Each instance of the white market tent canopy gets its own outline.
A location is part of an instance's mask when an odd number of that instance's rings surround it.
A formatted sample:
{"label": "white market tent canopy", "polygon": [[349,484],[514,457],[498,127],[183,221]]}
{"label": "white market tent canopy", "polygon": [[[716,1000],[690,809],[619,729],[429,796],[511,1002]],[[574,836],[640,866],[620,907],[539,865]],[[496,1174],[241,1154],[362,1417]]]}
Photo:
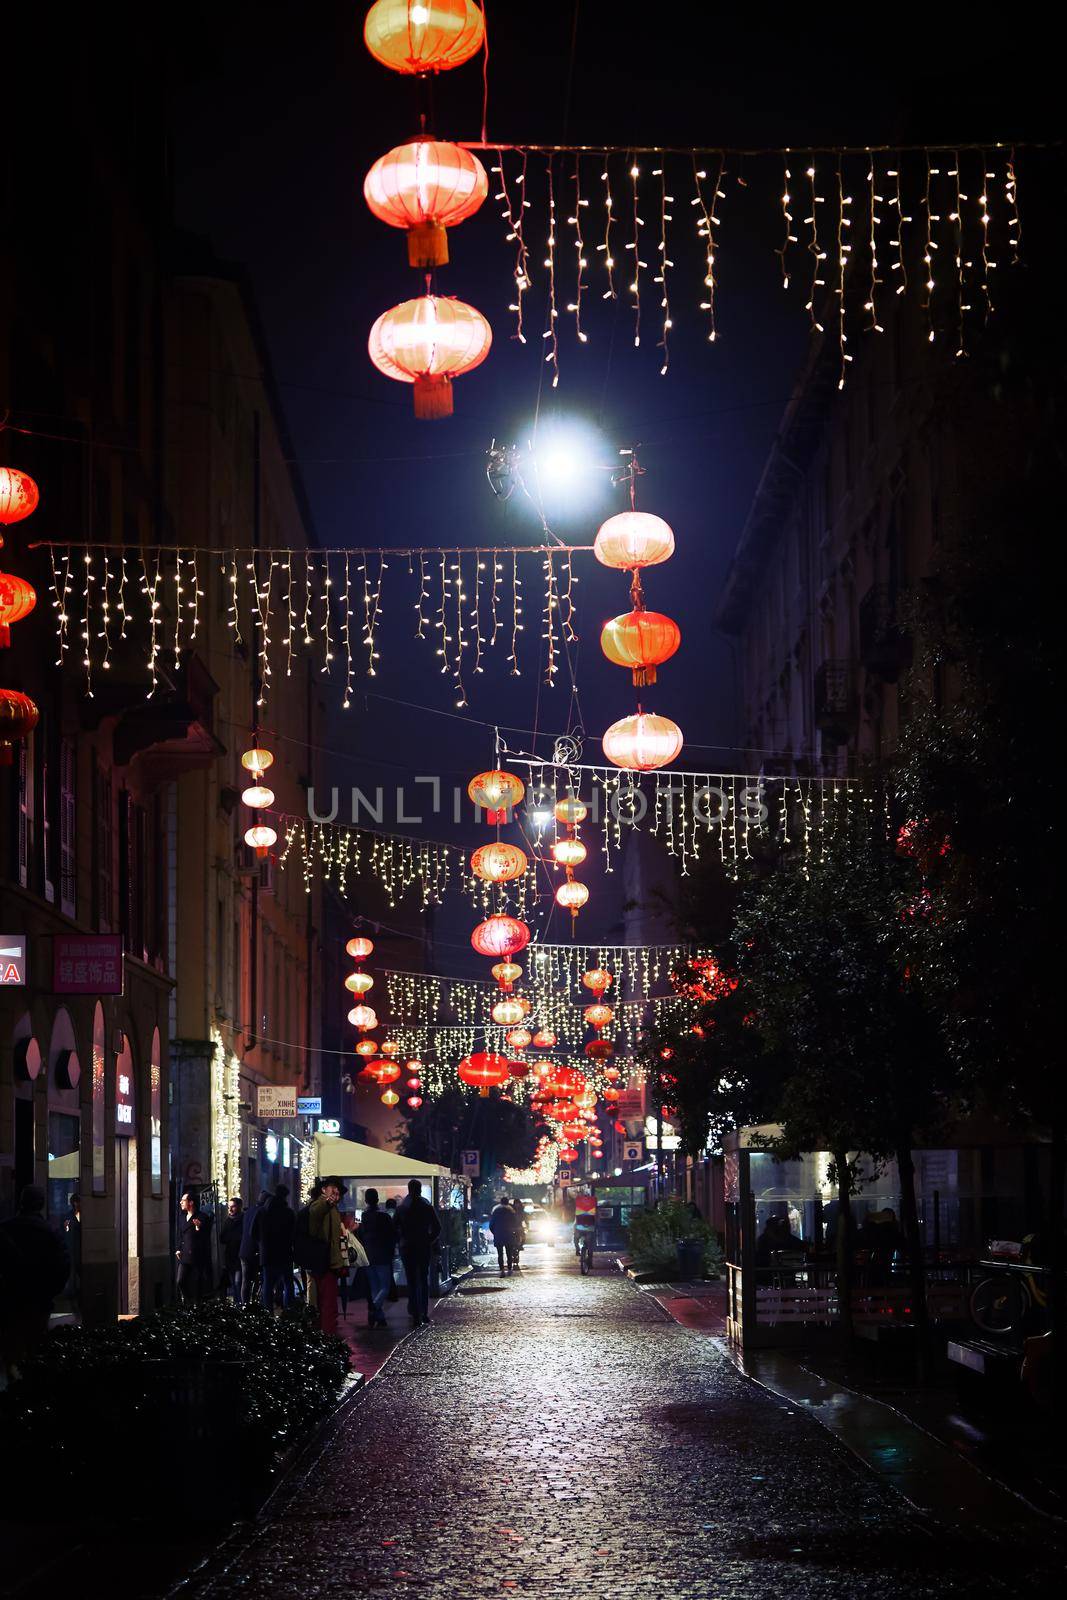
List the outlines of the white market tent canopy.
{"label": "white market tent canopy", "polygon": [[375,1147],[329,1135],[315,1134],[317,1171],[320,1176],[333,1174],[343,1178],[356,1180],[360,1188],[377,1185],[385,1189],[405,1184],[412,1178],[418,1178],[429,1184],[436,1179],[442,1186],[465,1185],[465,1180],[453,1174],[449,1168],[428,1161],[418,1160]]}

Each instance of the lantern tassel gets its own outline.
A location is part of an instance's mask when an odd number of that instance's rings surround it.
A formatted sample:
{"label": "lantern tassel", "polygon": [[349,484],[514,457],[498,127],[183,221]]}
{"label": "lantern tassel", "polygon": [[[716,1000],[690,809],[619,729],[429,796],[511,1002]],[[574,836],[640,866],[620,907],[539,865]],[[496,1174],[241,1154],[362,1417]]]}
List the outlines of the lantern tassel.
{"label": "lantern tassel", "polygon": [[657,683],[657,671],[655,666],[633,668],[633,681],[635,686],[641,687]]}
{"label": "lantern tassel", "polygon": [[639,569],[634,567],[630,589],[631,602],[635,611],[645,610],[644,601],[644,594]]}
{"label": "lantern tassel", "polygon": [[446,228],[440,223],[433,221],[423,221],[408,229],[408,247],[409,265],[416,269],[431,269],[448,264],[449,256]]}
{"label": "lantern tassel", "polygon": [[430,420],[451,416],[453,412],[452,380],[446,375],[428,376],[422,375],[414,379],[414,410],[416,418]]}

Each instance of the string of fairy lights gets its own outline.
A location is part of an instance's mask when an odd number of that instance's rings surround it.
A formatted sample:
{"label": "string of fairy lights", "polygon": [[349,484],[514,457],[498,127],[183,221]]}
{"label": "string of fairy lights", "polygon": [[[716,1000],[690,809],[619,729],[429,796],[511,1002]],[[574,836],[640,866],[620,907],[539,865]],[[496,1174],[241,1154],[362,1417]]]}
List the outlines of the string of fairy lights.
{"label": "string of fairy lights", "polygon": [[[400,580],[407,580],[414,620],[413,638],[433,645],[440,675],[451,679],[456,709],[467,709],[469,680],[483,673],[485,652],[504,646],[510,676],[521,676],[526,665],[524,585],[541,584],[541,637],[546,646],[545,682],[555,680],[562,644],[576,642],[578,576],[573,559],[591,546],[264,549],[241,547],[113,545],[99,542],[43,543],[49,557],[58,667],[80,664],[86,697],[92,698],[101,676],[141,654],[147,696],[158,688],[164,660],[194,646],[201,629],[209,585],[215,576],[222,585],[227,618],[237,645],[254,643],[258,654],[258,711],[262,719],[278,680],[289,679],[304,658],[337,688],[342,709],[351,708],[358,677],[375,678],[388,629],[384,620]],[[537,644],[528,650],[536,673]]]}
{"label": "string of fairy lights", "polygon": [[[545,239],[546,356],[556,388],[561,371],[560,303],[566,303],[578,344],[586,345],[596,332],[582,316],[584,299],[598,289],[603,299],[629,298],[633,346],[641,347],[644,323],[655,311],[661,376],[668,374],[675,323],[672,275],[692,269],[685,250],[676,269],[675,251],[696,232],[700,277],[688,294],[708,318],[706,340],[716,341],[717,238],[729,201],[758,205],[777,185],[758,181],[763,162],[784,174],[777,201],[782,219],[781,243],[775,247],[783,289],[789,291],[803,255],[810,261],[805,307],[814,330],[825,331],[824,315],[829,314],[839,357],[839,386],[844,387],[854,332],[884,332],[877,301],[883,260],[888,262],[897,296],[917,284],[929,339],[949,337],[960,356],[993,310],[991,279],[1001,265],[1018,263],[1021,236],[1016,146],[1002,143],[910,147],[870,146],[749,151],[487,143],[459,142],[461,150],[490,157],[507,241],[515,247],[509,308],[522,343],[525,298],[539,285],[530,263],[529,237],[539,234]],[[559,256],[558,196],[565,177],[572,195],[573,264]],[[613,231],[622,223],[624,255],[633,257],[623,280],[618,278]],[[802,175],[804,215],[798,227],[794,178]],[[692,188],[689,206],[678,211],[674,197]],[[591,257],[585,248],[588,237],[600,238]],[[655,254],[642,240],[655,229]],[[945,258],[945,271],[934,273],[938,252]],[[627,202],[621,213],[615,197],[624,190]]]}

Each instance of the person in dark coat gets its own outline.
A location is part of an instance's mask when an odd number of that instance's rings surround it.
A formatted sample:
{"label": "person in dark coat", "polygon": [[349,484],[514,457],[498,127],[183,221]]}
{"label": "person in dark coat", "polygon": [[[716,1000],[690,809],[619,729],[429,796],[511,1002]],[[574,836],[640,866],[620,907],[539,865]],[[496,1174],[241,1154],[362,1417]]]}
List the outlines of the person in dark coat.
{"label": "person in dark coat", "polygon": [[503,1277],[512,1273],[517,1262],[521,1223],[514,1209],[504,1198],[492,1210],[489,1224],[498,1255],[499,1275]]}
{"label": "person in dark coat", "polygon": [[394,1222],[387,1211],[380,1208],[378,1190],[368,1189],[365,1196],[366,1206],[356,1233],[367,1254],[369,1264],[366,1270],[369,1282],[368,1305],[368,1327],[387,1327],[387,1321],[383,1309],[392,1279],[392,1265],[396,1250],[397,1234]]}
{"label": "person in dark coat", "polygon": [[184,1191],[179,1202],[183,1218],[179,1225],[176,1257],[178,1261],[177,1290],[179,1303],[188,1309],[201,1298],[206,1275],[206,1268],[210,1262],[210,1221],[200,1210],[198,1195],[191,1191]]}
{"label": "person in dark coat", "polygon": [[512,1206],[518,1220],[518,1230],[515,1253],[515,1270],[521,1271],[520,1259],[522,1250],[527,1242],[527,1229],[525,1208],[522,1200],[517,1197],[512,1202]]}
{"label": "person in dark coat", "polygon": [[258,1215],[270,1202],[270,1193],[265,1189],[260,1192],[257,1202],[249,1206],[243,1215],[243,1228],[239,1254],[241,1263],[241,1302],[246,1305],[250,1304],[257,1294],[259,1274],[259,1251],[257,1241],[253,1239],[253,1230]]}
{"label": "person in dark coat", "polygon": [[[398,1203],[395,1197],[389,1197],[385,1203],[385,1210],[396,1231],[396,1238],[399,1243],[399,1231],[397,1227],[397,1219]],[[396,1283],[395,1266],[391,1262],[390,1269],[390,1283],[387,1297],[390,1302],[398,1302],[400,1295],[399,1289]]]}
{"label": "person in dark coat", "polygon": [[39,1185],[27,1185],[21,1192],[17,1214],[0,1225],[0,1364],[8,1380],[20,1377],[20,1365],[47,1336],[54,1298],[61,1292],[71,1272],[71,1256],[62,1238],[51,1231],[44,1217],[45,1193]]}
{"label": "person in dark coat", "polygon": [[70,1275],[66,1290],[73,1307],[79,1308],[81,1295],[82,1233],[80,1196],[76,1193],[71,1193],[69,1200],[69,1208],[63,1219],[61,1231],[70,1256]]}
{"label": "person in dark coat", "polygon": [[279,1289],[284,1308],[291,1308],[294,1298],[294,1259],[293,1254],[295,1215],[288,1202],[289,1191],[287,1186],[279,1184],[269,1202],[262,1207],[253,1225],[253,1238],[258,1246],[261,1276],[261,1296],[264,1307],[273,1309]]}
{"label": "person in dark coat", "polygon": [[429,1271],[432,1254],[441,1234],[441,1224],[433,1205],[423,1198],[419,1180],[412,1178],[408,1185],[408,1195],[397,1211],[400,1253],[409,1286],[409,1310],[412,1321],[417,1325],[429,1325]]}
{"label": "person in dark coat", "polygon": [[228,1202],[227,1215],[220,1228],[219,1241],[223,1259],[223,1277],[224,1293],[233,1295],[234,1302],[240,1304],[242,1270],[240,1251],[244,1228],[244,1216],[242,1202],[239,1197],[231,1197]]}

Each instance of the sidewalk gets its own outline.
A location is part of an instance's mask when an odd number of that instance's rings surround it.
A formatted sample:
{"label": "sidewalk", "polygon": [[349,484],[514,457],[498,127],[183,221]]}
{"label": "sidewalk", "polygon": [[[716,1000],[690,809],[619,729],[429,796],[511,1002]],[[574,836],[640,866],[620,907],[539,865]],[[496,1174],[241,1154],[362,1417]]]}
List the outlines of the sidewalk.
{"label": "sidewalk", "polygon": [[975,1524],[997,1537],[1015,1541],[1031,1538],[1048,1547],[1067,1548],[1067,1526],[1058,1516],[1048,1514],[1012,1488],[962,1454],[956,1442],[938,1436],[939,1426],[966,1429],[967,1425],[957,1414],[951,1395],[932,1391],[903,1392],[894,1405],[802,1364],[799,1355],[780,1349],[741,1351],[725,1337],[725,1285],[705,1283],[649,1287],[645,1291],[681,1326],[713,1340],[738,1370],[775,1395],[812,1416],[912,1504],[940,1522],[964,1529]]}

